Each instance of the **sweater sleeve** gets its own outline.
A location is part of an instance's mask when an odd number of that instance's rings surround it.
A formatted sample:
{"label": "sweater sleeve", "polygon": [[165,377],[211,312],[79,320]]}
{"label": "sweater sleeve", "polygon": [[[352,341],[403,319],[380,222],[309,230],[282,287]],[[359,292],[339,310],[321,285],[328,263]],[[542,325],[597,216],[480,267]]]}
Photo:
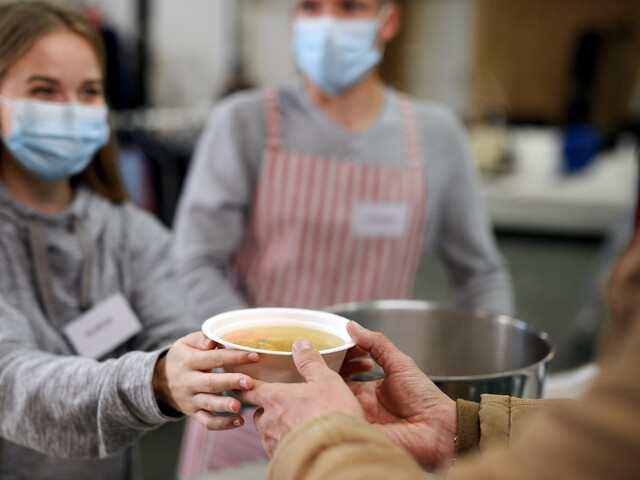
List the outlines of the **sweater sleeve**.
{"label": "sweater sleeve", "polygon": [[511,281],[504,262],[496,247],[487,212],[483,203],[478,181],[467,139],[461,124],[452,114],[442,112],[442,133],[443,151],[447,154],[450,167],[445,198],[441,207],[443,211],[439,214],[440,221],[437,248],[443,260],[447,266],[453,289],[454,300],[456,304],[466,308],[481,309],[497,313],[512,314],[514,310]]}
{"label": "sweater sleeve", "polygon": [[175,253],[180,277],[199,320],[203,320],[214,314],[233,309],[246,307],[245,300],[228,282],[228,269],[235,253],[240,247],[246,221],[249,216],[254,187],[261,159],[263,138],[261,104],[258,99],[248,100],[236,96],[221,103],[214,111],[198,143],[179,205],[175,225]]}
{"label": "sweater sleeve", "polygon": [[425,478],[417,462],[405,450],[386,439],[365,421],[341,413],[333,412],[313,419],[290,432],[280,444],[270,465],[268,480],[287,480],[291,479],[320,480],[328,479],[337,480],[364,480],[379,479],[416,480]]}
{"label": "sweater sleeve", "polygon": [[186,296],[180,284],[171,252],[171,234],[156,218],[132,205],[127,205],[123,236],[126,240],[122,261],[123,267],[127,269],[128,285],[123,285],[130,303],[145,328],[136,336],[130,347],[139,350],[150,351],[168,346],[181,337],[200,329],[201,323],[195,320],[193,312],[186,300]]}
{"label": "sweater sleeve", "polygon": [[5,439],[47,454],[65,457],[104,457],[114,453],[131,444],[144,433],[169,420],[159,409],[152,389],[151,380],[156,361],[160,352],[131,352],[119,358],[100,362],[82,357],[57,355],[40,351],[25,318],[0,298],[0,435]]}

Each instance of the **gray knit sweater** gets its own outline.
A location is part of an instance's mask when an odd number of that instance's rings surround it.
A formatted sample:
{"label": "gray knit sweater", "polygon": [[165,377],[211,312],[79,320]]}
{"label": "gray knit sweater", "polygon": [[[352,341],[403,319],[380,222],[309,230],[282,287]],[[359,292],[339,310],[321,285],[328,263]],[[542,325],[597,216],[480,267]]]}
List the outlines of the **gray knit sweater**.
{"label": "gray knit sweater", "polygon": [[[152,373],[159,353],[175,339],[199,328],[187,313],[169,258],[170,237],[168,232],[150,216],[128,203],[116,205],[88,189],[79,188],[70,207],[58,215],[48,215],[22,205],[0,183],[0,479],[124,479],[133,477],[135,469],[130,445],[144,433],[169,420],[158,408],[151,386]],[[87,308],[117,292],[124,294],[143,326],[142,332],[98,361],[77,356],[61,333],[61,328]],[[46,259],[50,273],[50,301],[43,301],[43,285],[34,262],[37,257]]]}

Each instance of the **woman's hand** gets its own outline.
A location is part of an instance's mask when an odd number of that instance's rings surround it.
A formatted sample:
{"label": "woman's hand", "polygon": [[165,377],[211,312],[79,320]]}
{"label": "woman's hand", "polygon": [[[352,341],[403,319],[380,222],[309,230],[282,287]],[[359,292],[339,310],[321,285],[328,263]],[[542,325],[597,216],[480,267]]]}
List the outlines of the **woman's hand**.
{"label": "woman's hand", "polygon": [[384,370],[386,377],[381,380],[370,382],[360,382],[348,381],[349,386],[364,409],[365,417],[377,430],[410,452],[421,463],[427,467],[437,467],[451,460],[454,454],[454,439],[457,430],[456,403],[439,390],[427,376],[420,370],[412,359],[403,353],[382,333],[367,330],[354,322],[350,322],[348,326],[349,334],[363,352],[370,353],[372,357]]}
{"label": "woman's hand", "polygon": [[212,369],[227,366],[259,362],[259,354],[237,350],[215,349],[216,343],[200,332],[186,336],[176,341],[164,357],[158,360],[155,368],[152,383],[159,406],[167,406],[194,418],[204,427],[210,430],[220,430],[231,429],[243,425],[243,419],[240,415],[224,416],[216,416],[214,412],[239,413],[241,406],[239,401],[232,397],[217,394],[229,390],[250,390],[253,386],[253,379],[243,374],[221,373],[211,373]]}

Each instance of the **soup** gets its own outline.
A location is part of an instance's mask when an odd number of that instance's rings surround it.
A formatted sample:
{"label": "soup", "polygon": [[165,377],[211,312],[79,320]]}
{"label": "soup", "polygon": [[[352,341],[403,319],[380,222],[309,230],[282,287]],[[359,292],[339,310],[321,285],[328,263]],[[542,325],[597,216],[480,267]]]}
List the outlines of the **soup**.
{"label": "soup", "polygon": [[220,337],[226,341],[238,345],[257,349],[284,352],[291,352],[294,341],[298,338],[304,338],[308,340],[319,350],[327,350],[342,346],[347,342],[335,335],[319,330],[311,328],[295,326],[266,326],[248,328],[232,331]]}

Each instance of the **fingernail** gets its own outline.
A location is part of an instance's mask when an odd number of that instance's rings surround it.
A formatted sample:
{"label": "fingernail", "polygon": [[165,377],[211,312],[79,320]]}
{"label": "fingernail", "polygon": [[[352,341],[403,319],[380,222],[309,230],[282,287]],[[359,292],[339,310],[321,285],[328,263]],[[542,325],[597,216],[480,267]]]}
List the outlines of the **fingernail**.
{"label": "fingernail", "polygon": [[363,327],[358,323],[354,321],[351,321],[351,323],[353,327],[357,332],[362,333],[365,331],[364,327]]}
{"label": "fingernail", "polygon": [[248,384],[246,380],[247,379],[241,378],[239,382],[240,386],[244,389],[248,389]]}
{"label": "fingernail", "polygon": [[243,426],[242,425],[242,421],[239,419],[237,419],[233,421],[233,425],[237,427]]}
{"label": "fingernail", "polygon": [[257,353],[253,352],[248,354],[248,359],[251,361],[256,362],[260,360],[260,355]]}
{"label": "fingernail", "polygon": [[236,406],[234,402],[229,402],[228,405],[229,412],[235,412],[236,410]]}
{"label": "fingernail", "polygon": [[293,351],[298,352],[302,350],[307,349],[312,347],[312,344],[307,340],[303,338],[297,338],[293,344]]}

